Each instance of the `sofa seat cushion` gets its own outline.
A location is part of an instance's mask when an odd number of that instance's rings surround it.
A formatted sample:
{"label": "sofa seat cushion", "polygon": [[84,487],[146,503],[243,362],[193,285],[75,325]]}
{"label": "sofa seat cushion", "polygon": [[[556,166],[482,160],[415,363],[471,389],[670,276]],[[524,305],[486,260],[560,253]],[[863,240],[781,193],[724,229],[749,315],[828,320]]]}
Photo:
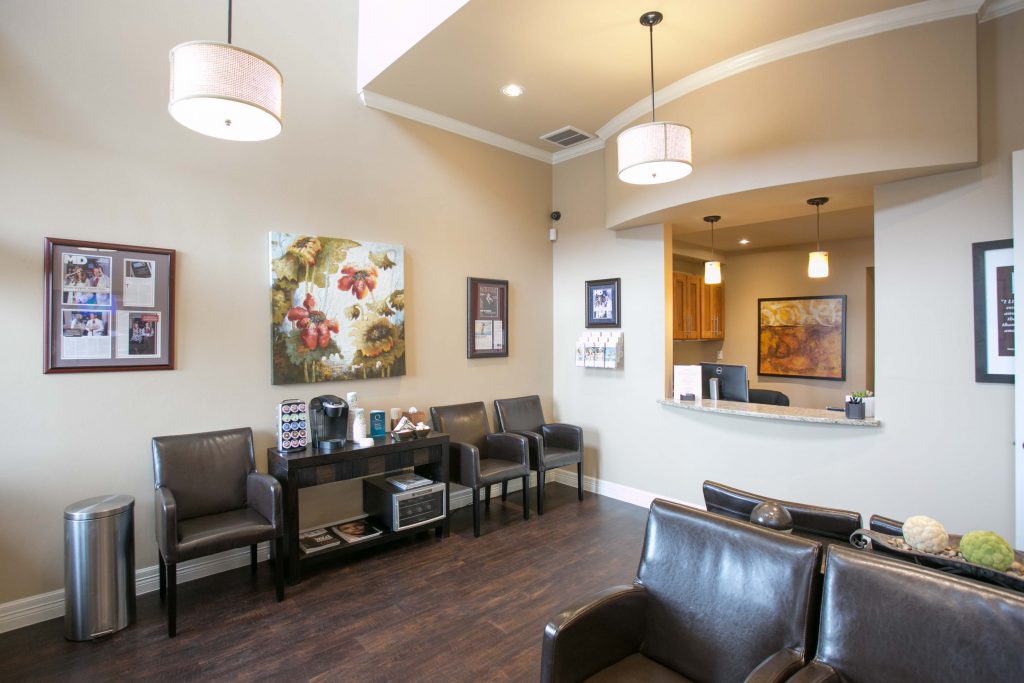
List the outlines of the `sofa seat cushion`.
{"label": "sofa seat cushion", "polygon": [[663,666],[641,654],[637,653],[628,656],[609,667],[586,679],[587,683],[692,683],[689,679]]}
{"label": "sofa seat cushion", "polygon": [[522,464],[508,460],[498,459],[481,459],[479,464],[480,468],[480,484],[486,485],[524,476],[528,474],[528,468]]}
{"label": "sofa seat cushion", "polygon": [[217,514],[179,521],[178,528],[179,533],[176,562],[275,539],[274,525],[250,507]]}
{"label": "sofa seat cushion", "polygon": [[560,467],[573,464],[580,462],[581,458],[579,451],[572,449],[545,446],[544,453],[544,464],[547,469]]}

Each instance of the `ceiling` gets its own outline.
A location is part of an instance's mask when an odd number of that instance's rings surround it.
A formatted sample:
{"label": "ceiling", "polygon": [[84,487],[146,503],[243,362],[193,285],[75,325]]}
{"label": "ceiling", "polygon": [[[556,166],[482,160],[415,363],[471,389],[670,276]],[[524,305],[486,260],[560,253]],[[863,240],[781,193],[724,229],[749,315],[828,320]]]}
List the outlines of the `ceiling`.
{"label": "ceiling", "polygon": [[[654,30],[654,70],[659,104],[679,95],[680,81],[702,79],[701,70],[715,71],[726,64],[753,62],[772,51],[765,46],[800,43],[811,32],[845,35],[838,23],[900,28],[898,17],[913,17],[905,25],[927,20],[919,17],[951,10],[963,14],[978,11],[982,0],[827,0],[689,0],[685,3],[654,0],[470,0],[365,85],[366,103],[553,163],[572,156],[574,149],[563,150],[540,137],[567,126],[611,139],[623,127],[648,114],[650,98],[648,30],[639,24],[641,14],[657,9],[665,18]],[[704,249],[711,243],[704,215],[717,214],[723,217],[716,230],[716,247],[721,250],[767,248],[814,241],[814,211],[805,202],[811,196],[828,196],[832,199],[822,212],[828,240],[861,237],[873,234],[873,186],[909,175],[881,173],[801,183],[689,203],[630,220],[630,224],[671,223],[677,248]],[[500,87],[513,82],[525,87],[525,94],[515,99],[500,94]],[[370,102],[376,95],[398,103],[397,109]],[[747,247],[736,244],[742,236],[752,241]],[[400,110],[408,104],[420,114]]]}

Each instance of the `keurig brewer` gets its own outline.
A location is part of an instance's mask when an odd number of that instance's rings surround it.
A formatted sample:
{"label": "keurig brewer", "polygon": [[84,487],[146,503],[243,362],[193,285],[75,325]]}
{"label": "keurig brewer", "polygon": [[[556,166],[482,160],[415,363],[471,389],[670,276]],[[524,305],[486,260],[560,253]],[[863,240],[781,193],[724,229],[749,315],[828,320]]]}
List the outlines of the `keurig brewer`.
{"label": "keurig brewer", "polygon": [[345,400],[337,396],[331,395],[322,395],[311,400],[309,404],[310,421],[312,430],[311,436],[313,445],[316,450],[327,452],[339,450],[346,445],[349,406]]}

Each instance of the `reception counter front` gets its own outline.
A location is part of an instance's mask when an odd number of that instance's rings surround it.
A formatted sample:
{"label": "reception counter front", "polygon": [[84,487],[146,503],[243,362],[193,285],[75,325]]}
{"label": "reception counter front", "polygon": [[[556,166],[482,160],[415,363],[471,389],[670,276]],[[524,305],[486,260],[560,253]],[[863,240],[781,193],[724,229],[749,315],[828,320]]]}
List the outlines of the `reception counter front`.
{"label": "reception counter front", "polygon": [[664,406],[671,408],[708,413],[713,413],[763,419],[839,425],[858,427],[879,427],[880,423],[876,418],[854,419],[846,418],[844,412],[840,411],[738,402],[719,400],[685,401],[665,399],[657,401]]}

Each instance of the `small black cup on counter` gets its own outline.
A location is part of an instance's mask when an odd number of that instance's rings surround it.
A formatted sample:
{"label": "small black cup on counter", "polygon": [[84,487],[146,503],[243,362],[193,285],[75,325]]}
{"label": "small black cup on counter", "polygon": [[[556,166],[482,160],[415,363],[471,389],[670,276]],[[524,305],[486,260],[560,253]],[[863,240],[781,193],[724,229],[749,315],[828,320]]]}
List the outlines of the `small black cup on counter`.
{"label": "small black cup on counter", "polygon": [[845,415],[847,419],[865,419],[865,404],[858,397],[854,397],[845,403]]}

